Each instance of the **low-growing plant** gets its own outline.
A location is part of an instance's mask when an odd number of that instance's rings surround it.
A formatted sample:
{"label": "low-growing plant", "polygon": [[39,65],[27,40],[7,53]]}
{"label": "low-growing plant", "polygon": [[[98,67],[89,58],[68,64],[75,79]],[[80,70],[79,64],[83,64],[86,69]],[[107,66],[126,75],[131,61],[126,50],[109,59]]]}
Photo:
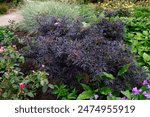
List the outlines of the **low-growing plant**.
{"label": "low-growing plant", "polygon": [[[98,87],[95,87],[95,84],[97,83],[90,84],[83,84],[81,83],[82,88],[83,86],[83,92],[79,93],[77,99],[78,100],[86,100],[84,99],[89,100],[149,100],[150,98],[150,85],[147,80],[144,80],[143,83],[142,83],[140,88],[136,87],[130,88],[125,90],[119,91],[114,90],[109,87],[104,85],[105,84],[98,83],[99,84]],[[107,74],[108,76],[108,73]]]}
{"label": "low-growing plant", "polygon": [[5,27],[0,27],[0,44],[2,45],[9,46],[11,44],[16,42],[17,40],[18,42],[18,38],[14,35],[14,33],[7,29],[9,28]]}
{"label": "low-growing plant", "polygon": [[129,44],[130,44],[132,48],[132,52],[134,53],[135,57],[141,66],[146,66],[148,70],[150,67],[150,47],[149,49],[150,43],[149,44],[150,35],[149,37],[150,31],[150,20],[149,22],[150,15],[149,8],[143,8],[139,7],[141,8],[136,8],[134,12],[133,13],[133,17],[129,18],[127,18],[125,24],[126,28],[125,41]]}
{"label": "low-growing plant", "polygon": [[36,93],[38,89],[42,88],[43,92],[45,93],[47,90],[48,84],[47,73],[45,72],[38,71],[31,73],[27,75],[21,72],[20,65],[20,64],[24,62],[24,57],[18,51],[17,47],[12,42],[15,40],[17,40],[13,34],[9,30],[5,28],[1,28],[0,31],[0,72],[0,99],[29,99],[34,98],[35,95],[36,97]]}
{"label": "low-growing plant", "polygon": [[52,89],[51,92],[52,94],[57,95],[57,99],[68,100],[73,100],[77,98],[77,91],[74,89],[72,89],[72,90],[67,87],[68,86],[61,84],[63,85],[55,85],[49,84],[49,88]]}

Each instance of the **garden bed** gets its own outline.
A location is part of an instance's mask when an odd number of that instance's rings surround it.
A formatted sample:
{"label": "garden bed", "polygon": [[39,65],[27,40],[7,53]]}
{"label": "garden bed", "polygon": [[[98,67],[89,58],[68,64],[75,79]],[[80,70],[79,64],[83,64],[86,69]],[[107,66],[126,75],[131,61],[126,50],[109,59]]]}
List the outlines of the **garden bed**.
{"label": "garden bed", "polygon": [[150,99],[150,50],[149,45],[150,35],[150,7],[145,5],[136,7],[137,3],[129,3],[123,4],[120,1],[120,4],[111,2],[108,4],[113,4],[112,6],[106,7],[105,2],[94,5],[74,4],[51,1],[42,2],[38,1],[24,4],[21,9],[23,18],[23,20],[17,24],[12,24],[6,27],[0,27],[0,99],[47,99],[52,100],[57,99],[74,100],[78,99],[95,100],[145,100]]}

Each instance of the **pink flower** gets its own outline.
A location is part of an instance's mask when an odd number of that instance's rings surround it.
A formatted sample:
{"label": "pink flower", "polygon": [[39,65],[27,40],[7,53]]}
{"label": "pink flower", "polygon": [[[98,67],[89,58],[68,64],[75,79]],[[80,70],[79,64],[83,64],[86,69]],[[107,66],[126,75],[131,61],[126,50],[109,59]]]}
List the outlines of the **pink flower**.
{"label": "pink flower", "polygon": [[150,85],[148,83],[147,88],[148,89],[150,89]]}
{"label": "pink flower", "polygon": [[110,93],[107,94],[107,96],[111,97],[112,95],[111,91]]}
{"label": "pink flower", "polygon": [[140,93],[141,92],[143,91],[140,89],[139,88],[139,91],[137,87],[134,87],[132,90],[132,92],[136,95]]}
{"label": "pink flower", "polygon": [[148,93],[145,91],[142,93],[145,95]]}
{"label": "pink flower", "polygon": [[4,47],[1,47],[0,49],[0,53],[1,53],[5,52]]}
{"label": "pink flower", "polygon": [[150,98],[150,93],[148,93],[146,94],[145,95],[146,98]]}
{"label": "pink flower", "polygon": [[12,47],[15,49],[13,50],[17,50],[17,49],[16,45],[12,45]]}
{"label": "pink flower", "polygon": [[25,88],[25,84],[24,83],[21,83],[20,82],[19,87],[21,90]]}
{"label": "pink flower", "polygon": [[143,83],[143,85],[147,85],[148,84],[147,80],[144,80]]}
{"label": "pink flower", "polygon": [[96,100],[100,97],[96,94],[95,93],[94,97]]}
{"label": "pink flower", "polygon": [[143,93],[146,98],[150,98],[150,93],[147,93],[145,90]]}

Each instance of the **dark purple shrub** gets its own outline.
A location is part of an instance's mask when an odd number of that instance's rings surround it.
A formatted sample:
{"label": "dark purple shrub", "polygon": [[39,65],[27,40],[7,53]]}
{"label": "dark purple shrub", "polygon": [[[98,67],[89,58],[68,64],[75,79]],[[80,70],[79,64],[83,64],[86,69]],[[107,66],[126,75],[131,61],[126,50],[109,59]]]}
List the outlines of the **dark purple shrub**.
{"label": "dark purple shrub", "polygon": [[[107,21],[109,20],[103,19],[96,24],[94,24],[87,28],[83,27],[80,21],[77,20],[72,22],[68,21],[64,16],[63,18],[57,17],[43,17],[38,19],[39,25],[37,31],[39,35],[34,41],[34,43],[29,41],[30,48],[28,52],[24,55],[29,59],[34,59],[36,62],[36,68],[41,70],[45,70],[49,73],[50,81],[53,80],[60,79],[64,82],[70,85],[73,85],[77,83],[75,77],[79,73],[85,73],[89,75],[92,81],[97,81],[96,76],[101,73],[106,72],[111,73],[118,78],[114,81],[106,80],[102,80],[105,84],[117,90],[121,90],[125,88],[126,84],[130,84],[132,86],[139,86],[145,77],[145,76],[141,68],[139,68],[135,65],[134,60],[131,54],[129,49],[123,42],[123,26],[120,20],[112,22]],[[126,64],[130,64],[128,72],[121,77],[117,77],[117,73],[119,68]]]}

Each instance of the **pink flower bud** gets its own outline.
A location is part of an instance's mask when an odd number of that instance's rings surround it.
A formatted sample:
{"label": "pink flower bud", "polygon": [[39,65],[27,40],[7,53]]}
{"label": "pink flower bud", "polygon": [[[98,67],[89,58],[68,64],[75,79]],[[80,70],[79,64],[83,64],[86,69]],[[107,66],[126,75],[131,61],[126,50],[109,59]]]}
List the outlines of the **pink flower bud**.
{"label": "pink flower bud", "polygon": [[12,45],[12,47],[15,49],[13,50],[17,50],[17,49],[16,45]]}
{"label": "pink flower bud", "polygon": [[5,52],[4,47],[1,47],[0,49],[0,53],[1,53]]}
{"label": "pink flower bud", "polygon": [[20,83],[19,86],[20,89],[24,89],[25,88],[25,84],[24,83]]}

